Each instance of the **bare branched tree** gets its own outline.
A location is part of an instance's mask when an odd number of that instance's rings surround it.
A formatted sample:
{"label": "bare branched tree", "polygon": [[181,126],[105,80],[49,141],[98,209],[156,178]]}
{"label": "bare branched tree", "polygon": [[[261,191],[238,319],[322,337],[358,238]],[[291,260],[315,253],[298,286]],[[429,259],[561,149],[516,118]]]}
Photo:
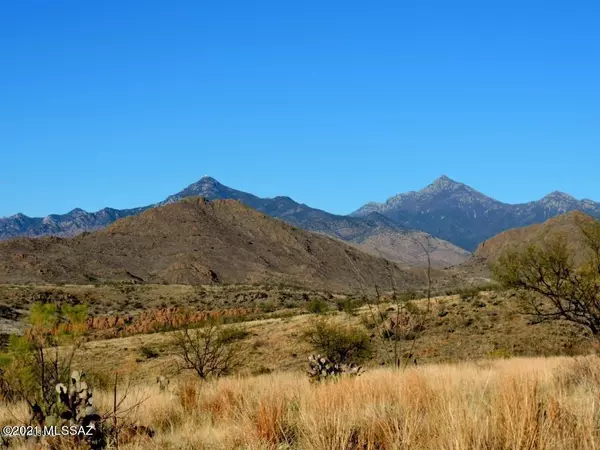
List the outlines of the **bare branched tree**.
{"label": "bare branched tree", "polygon": [[223,339],[222,326],[213,321],[202,328],[191,328],[190,323],[186,321],[182,327],[173,333],[173,343],[176,349],[175,354],[179,360],[179,370],[194,370],[201,379],[219,377],[229,374],[242,364],[242,354],[240,344],[232,344]]}

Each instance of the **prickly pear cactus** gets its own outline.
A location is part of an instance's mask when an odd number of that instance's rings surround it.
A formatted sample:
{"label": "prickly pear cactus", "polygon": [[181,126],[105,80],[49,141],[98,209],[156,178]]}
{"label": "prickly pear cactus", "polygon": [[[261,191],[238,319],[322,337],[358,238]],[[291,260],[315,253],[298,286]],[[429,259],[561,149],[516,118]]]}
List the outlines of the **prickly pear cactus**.
{"label": "prickly pear cactus", "polygon": [[343,376],[358,376],[365,372],[362,367],[354,364],[340,364],[332,362],[329,358],[319,355],[312,355],[308,357],[309,363],[309,368],[307,373],[311,382],[316,383],[329,380],[336,380]]}
{"label": "prickly pear cactus", "polygon": [[56,384],[56,390],[61,411],[59,418],[47,417],[46,422],[50,424],[60,422],[79,427],[83,427],[86,432],[86,436],[92,448],[95,449],[104,448],[105,444],[101,427],[101,417],[93,404],[92,397],[92,391],[85,381],[85,375],[77,371],[72,371],[68,387],[61,383]]}

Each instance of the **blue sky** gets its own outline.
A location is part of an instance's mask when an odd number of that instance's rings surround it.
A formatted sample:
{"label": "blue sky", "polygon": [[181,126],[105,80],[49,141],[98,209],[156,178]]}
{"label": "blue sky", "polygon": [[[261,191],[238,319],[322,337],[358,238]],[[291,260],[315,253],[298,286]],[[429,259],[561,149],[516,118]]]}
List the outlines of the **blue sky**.
{"label": "blue sky", "polygon": [[525,202],[558,190],[600,201],[600,49],[600,2],[530,1],[251,1],[19,1],[0,2],[0,217],[20,212],[33,216],[67,212],[73,208],[131,207],[159,201],[207,174],[232,187],[264,196],[287,195],[304,203],[338,213],[348,213],[370,200],[382,201],[395,193],[421,188],[443,173],[505,202]]}

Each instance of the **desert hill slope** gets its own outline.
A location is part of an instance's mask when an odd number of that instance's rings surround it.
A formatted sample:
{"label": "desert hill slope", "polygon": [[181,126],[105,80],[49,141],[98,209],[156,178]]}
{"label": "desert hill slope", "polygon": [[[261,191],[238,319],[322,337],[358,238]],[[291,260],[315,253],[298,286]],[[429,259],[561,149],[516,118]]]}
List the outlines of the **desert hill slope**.
{"label": "desert hill slope", "polygon": [[35,237],[51,235],[65,237],[71,237],[85,231],[93,231],[104,228],[120,218],[136,215],[150,208],[170,204],[191,196],[199,196],[209,200],[228,199],[237,200],[258,211],[304,229],[328,235],[351,243],[362,250],[378,256],[380,251],[387,259],[414,266],[422,266],[426,264],[426,255],[421,251],[417,251],[419,246],[416,240],[423,242],[429,238],[432,266],[441,267],[458,264],[468,259],[470,253],[444,240],[399,225],[383,215],[374,212],[363,217],[355,217],[332,214],[297,202],[288,197],[261,198],[254,195],[225,186],[213,178],[206,176],[177,193],[156,204],[127,210],[105,209],[91,214],[78,208],[64,215],[51,215],[44,218],[31,218],[21,214],[6,218],[0,218],[0,240],[18,237]]}
{"label": "desert hill slope", "polygon": [[338,240],[302,230],[249,208],[237,201],[223,200],[209,201],[200,197],[191,197],[178,202],[150,209],[139,215],[121,219],[105,229],[92,233],[85,233],[72,238],[47,237],[36,239],[16,239],[0,242],[0,282],[22,283],[27,282],[76,283],[127,280],[152,283],[179,283],[183,284],[281,282],[316,288],[339,290],[359,289],[359,281],[390,288],[389,270],[393,271],[396,285],[415,286],[423,281],[416,271],[404,270],[385,260],[362,252]]}
{"label": "desert hill slope", "polygon": [[595,220],[597,219],[578,211],[572,211],[547,220],[544,223],[511,229],[503,232],[479,245],[474,255],[477,258],[482,258],[490,262],[494,262],[506,251],[512,249],[521,249],[526,247],[531,244],[536,244],[541,245],[549,239],[558,235],[566,236],[569,247],[575,254],[577,259],[585,257],[585,248],[584,237],[579,227],[579,224]]}

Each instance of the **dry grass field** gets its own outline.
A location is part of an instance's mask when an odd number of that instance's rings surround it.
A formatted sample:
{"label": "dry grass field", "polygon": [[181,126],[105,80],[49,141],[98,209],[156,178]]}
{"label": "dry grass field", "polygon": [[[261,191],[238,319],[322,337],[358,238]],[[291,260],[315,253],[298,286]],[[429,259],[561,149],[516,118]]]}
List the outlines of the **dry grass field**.
{"label": "dry grass field", "polygon": [[[411,315],[423,318],[423,330],[416,336],[411,322],[398,342],[400,355],[413,354],[419,362],[397,370],[390,366],[393,342],[381,337],[381,330],[368,327],[374,309],[388,321],[396,316],[394,304],[363,305],[347,310],[343,307],[349,298],[288,290],[270,291],[268,295],[260,294],[261,288],[249,286],[228,291],[190,290],[178,294],[220,296],[224,306],[251,306],[261,313],[238,317],[223,328],[238,330],[236,344],[243,347],[244,361],[232,376],[204,382],[190,373],[177,374],[173,331],[165,330],[106,339],[91,335],[74,359],[74,368],[85,370],[94,392],[94,404],[109,415],[114,401],[111,383],[114,372],[119,373],[118,397],[128,394],[120,409],[125,412],[119,422],[152,428],[154,436],[125,431],[119,436],[120,449],[502,449],[600,449],[600,358],[590,355],[595,347],[582,329],[562,321],[535,325],[520,312],[519,299],[510,291],[482,291],[410,301]],[[316,352],[303,335],[319,320],[362,329],[371,334],[372,355],[364,363],[366,374],[311,385],[306,374],[308,355]],[[0,403],[0,425],[25,424],[30,415],[25,403]],[[72,437],[61,441],[54,438],[41,442],[12,440],[10,448],[61,450],[75,448]],[[171,380],[167,391],[160,391],[156,376],[166,376]],[[312,300],[323,301],[324,312],[310,313]],[[130,293],[150,295],[139,288]],[[104,292],[101,288],[89,287],[89,291]],[[260,308],[262,303],[276,308]]]}
{"label": "dry grass field", "polygon": [[[281,373],[250,377],[232,377],[204,383],[191,379],[172,384],[167,392],[162,392],[154,385],[140,385],[130,392],[131,405],[141,398],[147,398],[128,418],[140,425],[149,425],[157,431],[154,437],[122,437],[121,449],[351,449],[449,449],[529,449],[595,449],[600,447],[600,395],[598,390],[600,362],[596,356],[584,357],[518,358],[447,365],[430,365],[403,370],[375,369],[357,377],[312,386],[302,373]],[[26,417],[25,406],[0,406],[0,424],[14,424],[16,418]],[[96,401],[106,410],[110,410],[113,394],[100,391]],[[33,443],[14,448],[35,448]],[[72,448],[64,441],[62,448]]]}

